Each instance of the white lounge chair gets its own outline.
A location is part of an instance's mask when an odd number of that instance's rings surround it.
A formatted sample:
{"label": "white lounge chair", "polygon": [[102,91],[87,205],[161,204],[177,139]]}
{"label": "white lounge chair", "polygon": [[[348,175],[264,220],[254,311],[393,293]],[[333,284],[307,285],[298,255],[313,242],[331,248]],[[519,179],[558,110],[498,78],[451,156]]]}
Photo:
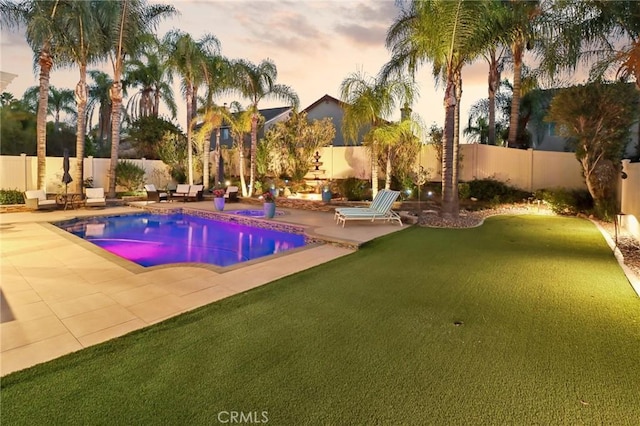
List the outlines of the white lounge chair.
{"label": "white lounge chair", "polygon": [[224,197],[227,201],[231,202],[235,202],[238,201],[238,192],[239,190],[237,186],[229,186],[226,191]]}
{"label": "white lounge chair", "polygon": [[106,200],[103,188],[86,188],[85,193],[86,197],[85,202],[85,207],[106,207]]}
{"label": "white lounge chair", "polygon": [[342,223],[343,228],[347,220],[368,220],[373,222],[374,220],[397,221],[401,227],[402,223],[400,216],[391,210],[393,204],[401,193],[398,191],[386,190],[380,190],[372,202],[368,207],[354,207],[338,208],[335,212],[335,217],[337,224]]}
{"label": "white lounge chair", "polygon": [[170,198],[175,199],[181,199],[186,200],[187,195],[188,197],[190,185],[186,184],[178,184],[175,191],[171,193]]}
{"label": "white lounge chair", "polygon": [[51,200],[47,199],[46,193],[42,190],[27,190],[24,194],[25,203],[27,207],[36,210],[50,209],[54,209],[58,207],[56,200]]}
{"label": "white lounge chair", "polygon": [[144,186],[145,190],[147,193],[147,201],[155,201],[153,202],[167,201],[168,199],[168,194],[165,192],[160,192],[154,187],[156,186],[152,184],[148,184]]}

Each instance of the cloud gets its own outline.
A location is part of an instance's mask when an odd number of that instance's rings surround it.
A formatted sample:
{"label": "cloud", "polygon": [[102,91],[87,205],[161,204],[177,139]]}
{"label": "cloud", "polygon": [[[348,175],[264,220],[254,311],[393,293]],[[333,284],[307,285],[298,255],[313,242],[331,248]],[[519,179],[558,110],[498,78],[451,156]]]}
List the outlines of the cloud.
{"label": "cloud", "polygon": [[398,14],[399,10],[391,0],[371,2],[359,2],[355,4],[350,3],[340,4],[338,16],[340,17],[334,27],[336,32],[357,45],[365,47],[377,47],[384,45],[387,31]]}

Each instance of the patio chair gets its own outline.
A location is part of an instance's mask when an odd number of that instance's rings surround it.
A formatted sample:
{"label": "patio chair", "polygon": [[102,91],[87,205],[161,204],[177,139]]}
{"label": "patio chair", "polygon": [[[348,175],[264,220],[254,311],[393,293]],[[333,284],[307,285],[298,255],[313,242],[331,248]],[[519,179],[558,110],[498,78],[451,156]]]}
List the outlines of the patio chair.
{"label": "patio chair", "polygon": [[159,202],[168,200],[168,194],[165,192],[158,192],[154,184],[148,184],[144,186],[145,190],[147,193],[147,201]]}
{"label": "patio chair", "polygon": [[86,188],[85,193],[86,197],[85,202],[85,207],[106,207],[106,200],[103,188]]}
{"label": "patio chair", "polygon": [[227,201],[231,202],[235,202],[239,201],[238,196],[238,191],[239,191],[237,186],[229,186],[226,191],[224,197]]}
{"label": "patio chair", "polygon": [[204,185],[191,185],[188,194],[186,198],[186,201],[202,201],[203,199],[203,195]]}
{"label": "patio chair", "polygon": [[42,190],[28,190],[23,194],[26,206],[31,209],[37,210],[54,209],[58,207],[56,200],[51,200],[47,199],[46,193]]}
{"label": "patio chair", "polygon": [[397,213],[392,211],[391,207],[398,197],[400,193],[400,191],[380,190],[368,208],[364,207],[342,208],[336,209],[335,216],[337,224],[341,224],[344,227],[347,220],[368,220],[372,222],[376,220],[384,220],[388,222],[397,221],[401,227],[402,223],[400,216]]}
{"label": "patio chair", "polygon": [[181,199],[186,202],[186,197],[188,196],[189,192],[190,185],[186,184],[178,184],[175,191],[170,194],[170,198],[173,199]]}

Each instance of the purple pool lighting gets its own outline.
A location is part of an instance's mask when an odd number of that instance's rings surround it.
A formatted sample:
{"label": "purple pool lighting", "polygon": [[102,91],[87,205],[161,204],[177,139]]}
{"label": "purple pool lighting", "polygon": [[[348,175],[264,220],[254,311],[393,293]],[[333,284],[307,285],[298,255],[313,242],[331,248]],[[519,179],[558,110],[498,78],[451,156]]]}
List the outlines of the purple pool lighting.
{"label": "purple pool lighting", "polygon": [[160,215],[148,214],[135,215],[85,218],[56,223],[58,227],[82,238],[110,252],[143,266],[153,266],[178,263],[206,263],[224,267],[297,248],[305,245],[304,235],[290,233],[226,222],[222,222],[183,214]]}

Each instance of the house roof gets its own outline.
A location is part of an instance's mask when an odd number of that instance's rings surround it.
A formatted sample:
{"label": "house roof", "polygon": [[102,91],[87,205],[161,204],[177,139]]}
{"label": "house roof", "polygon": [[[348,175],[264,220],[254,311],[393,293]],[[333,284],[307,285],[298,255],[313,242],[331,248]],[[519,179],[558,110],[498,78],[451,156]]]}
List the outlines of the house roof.
{"label": "house roof", "polygon": [[323,102],[332,102],[337,104],[342,107],[344,107],[345,103],[327,94],[323,95],[321,98],[314,102],[302,111],[307,112],[314,108],[319,104]]}
{"label": "house roof", "polygon": [[265,119],[265,123],[270,121],[284,113],[291,110],[293,108],[289,106],[285,107],[280,107],[264,109],[260,109],[259,112],[264,118]]}

